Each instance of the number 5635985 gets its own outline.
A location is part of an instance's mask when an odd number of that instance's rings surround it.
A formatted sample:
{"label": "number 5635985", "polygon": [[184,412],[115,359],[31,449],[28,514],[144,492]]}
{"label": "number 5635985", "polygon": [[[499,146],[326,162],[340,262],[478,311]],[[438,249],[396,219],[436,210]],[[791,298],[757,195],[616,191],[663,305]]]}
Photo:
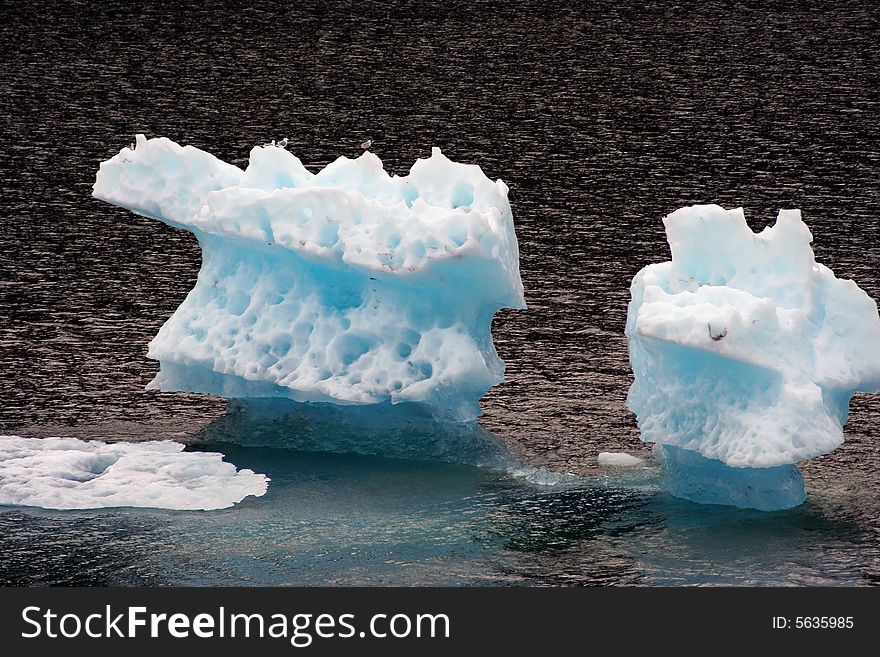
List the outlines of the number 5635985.
{"label": "number 5635985", "polygon": [[800,629],[851,629],[854,625],[853,617],[849,616],[846,617],[810,616],[803,617],[799,616],[795,618],[794,627]]}

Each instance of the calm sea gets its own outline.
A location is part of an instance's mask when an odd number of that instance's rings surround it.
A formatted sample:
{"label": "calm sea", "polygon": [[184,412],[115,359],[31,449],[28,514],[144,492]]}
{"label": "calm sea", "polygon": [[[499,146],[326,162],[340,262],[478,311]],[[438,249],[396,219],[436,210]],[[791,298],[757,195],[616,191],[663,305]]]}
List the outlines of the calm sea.
{"label": "calm sea", "polygon": [[874,584],[880,581],[880,398],[856,396],[843,448],[803,465],[810,500],[795,511],[767,514],[693,505],[658,493],[654,473],[611,478],[594,468],[598,451],[648,453],[623,402],[631,379],[623,331],[630,278],[645,264],[669,257],[660,218],[681,205],[707,201],[742,208],[756,230],[772,222],[779,207],[799,207],[814,234],[817,259],[880,298],[880,12],[873,2],[633,2],[611,7],[575,2],[316,3],[193,2],[187,12],[117,1],[3,4],[0,32],[7,54],[0,70],[0,433],[131,440],[166,438],[191,441],[226,409],[223,399],[144,391],[158,366],[145,358],[146,344],[191,288],[200,264],[194,237],[90,198],[96,167],[142,132],[196,146],[242,166],[252,145],[287,136],[290,150],[314,171],[340,155],[355,156],[368,136],[389,171],[402,174],[434,145],[510,185],[529,310],[499,313],[492,327],[498,351],[507,364],[507,381],[484,397],[482,424],[527,465],[585,476],[582,484],[548,488],[469,466],[367,457],[223,446],[230,461],[271,475],[270,494],[221,513],[115,510],[70,513],[0,509],[0,582],[21,584],[255,584]]}

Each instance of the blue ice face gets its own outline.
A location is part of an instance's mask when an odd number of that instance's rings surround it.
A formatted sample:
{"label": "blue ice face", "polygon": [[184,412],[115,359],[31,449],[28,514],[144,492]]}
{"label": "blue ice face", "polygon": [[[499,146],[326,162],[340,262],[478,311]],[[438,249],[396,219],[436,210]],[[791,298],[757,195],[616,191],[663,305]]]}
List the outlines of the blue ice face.
{"label": "blue ice face", "polygon": [[810,244],[812,237],[797,211],[781,211],[776,224],[757,235],[748,228],[741,209],[727,211],[715,205],[686,207],[664,218],[673,261],[647,266],[633,279],[626,331],[634,377],[627,404],[636,415],[643,440],[661,445],[668,469],[668,490],[691,500],[765,509],[784,508],[803,501],[803,483],[793,463],[832,451],[841,444],[850,396],[857,390],[880,390],[880,320],[875,302],[851,281],[837,279],[831,270],[815,262]]}
{"label": "blue ice face", "polygon": [[721,460],[704,458],[698,452],[669,445],[657,445],[656,451],[666,467],[662,485],[666,491],[678,497],[705,504],[718,504],[769,511],[787,509],[800,505],[806,498],[803,476],[794,464],[790,464],[764,468],[741,467],[736,468],[725,465]]}
{"label": "blue ice face", "polygon": [[298,401],[358,405],[410,402],[426,405],[436,417],[466,422],[479,414],[479,400],[488,388],[502,381],[504,366],[495,351],[490,332],[492,315],[502,307],[524,308],[516,238],[505,184],[487,179],[478,167],[453,163],[436,149],[430,158],[418,161],[406,177],[388,176],[375,154],[367,153],[355,160],[339,159],[313,175],[288,151],[271,146],[253,149],[249,167],[244,172],[198,150],[161,139],[138,137],[135,150],[126,149],[100,166],[94,196],[195,233],[202,248],[203,260],[196,286],[150,344],[149,356],[161,362],[161,371],[149,386],[163,390],[201,392],[232,398],[279,397]]}

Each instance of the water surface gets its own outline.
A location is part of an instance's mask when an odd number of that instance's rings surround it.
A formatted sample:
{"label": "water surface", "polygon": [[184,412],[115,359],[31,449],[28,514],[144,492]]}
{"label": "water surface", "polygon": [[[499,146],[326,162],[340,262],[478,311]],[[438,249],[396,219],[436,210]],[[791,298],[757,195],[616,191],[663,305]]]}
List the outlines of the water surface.
{"label": "water surface", "polygon": [[584,475],[582,483],[546,488],[494,471],[462,465],[222,446],[234,463],[271,474],[269,495],[220,513],[118,511],[60,513],[8,508],[0,511],[1,581],[8,583],[128,583],[873,584],[880,573],[880,457],[877,446],[880,399],[857,396],[842,449],[804,465],[810,501],[789,513],[765,514],[691,505],[657,493],[654,472],[607,478],[594,466],[598,451],[647,452],[623,403],[630,378],[623,332],[629,281],[642,265],[668,258],[660,217],[695,201],[743,207],[754,229],[772,222],[778,207],[800,207],[814,234],[818,259],[880,297],[880,15],[870,1],[840,3],[692,2],[629,3],[613,9],[572,2],[526,3],[448,2],[432,9],[413,3],[355,3],[330,10],[321,3],[297,3],[280,11],[220,2],[195,2],[185,14],[121,3],[33,3],[0,9],[0,33],[7,48],[0,99],[5,135],[0,152],[0,433],[133,440],[168,438],[192,441],[226,409],[222,399],[144,391],[158,366],[145,358],[146,344],[193,286],[200,254],[192,236],[89,198],[97,165],[142,132],[197,146],[242,166],[252,145],[287,136],[292,151],[314,170],[370,137],[389,171],[401,173],[436,145],[453,159],[477,163],[510,186],[529,310],[499,313],[492,328],[508,379],[484,398],[482,424],[530,466]]}

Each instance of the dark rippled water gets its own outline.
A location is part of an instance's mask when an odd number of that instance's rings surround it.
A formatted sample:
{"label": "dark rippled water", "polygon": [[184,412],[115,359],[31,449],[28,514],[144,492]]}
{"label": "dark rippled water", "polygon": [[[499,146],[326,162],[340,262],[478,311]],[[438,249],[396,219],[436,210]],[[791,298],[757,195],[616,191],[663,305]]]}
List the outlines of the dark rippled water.
{"label": "dark rippled water", "polygon": [[668,257],[660,217],[694,201],[744,207],[754,229],[772,222],[778,207],[800,207],[813,232],[818,259],[880,297],[880,13],[875,3],[639,3],[613,8],[577,3],[445,3],[431,10],[416,3],[354,3],[347,9],[309,2],[281,8],[195,2],[186,14],[125,3],[30,3],[2,8],[0,31],[7,55],[0,73],[3,141],[0,147],[0,432],[134,440],[168,438],[190,440],[225,411],[221,399],[144,391],[157,366],[144,358],[146,344],[191,288],[200,256],[192,236],[95,201],[89,195],[97,165],[142,132],[197,146],[241,166],[253,144],[288,136],[291,150],[315,170],[370,136],[389,170],[401,173],[437,144],[453,159],[474,163],[510,184],[529,310],[499,314],[494,323],[495,342],[508,367],[507,381],[485,397],[483,424],[529,465],[587,475],[586,484],[545,488],[470,467],[224,446],[233,462],[271,474],[268,496],[219,513],[0,511],[0,581],[7,583],[188,583],[873,584],[880,578],[879,398],[857,396],[842,449],[804,465],[810,501],[792,512],[763,514],[692,505],[658,494],[651,471],[614,480],[595,475],[595,456],[602,450],[645,451],[623,402],[630,380],[623,329],[630,278],[642,265]]}

